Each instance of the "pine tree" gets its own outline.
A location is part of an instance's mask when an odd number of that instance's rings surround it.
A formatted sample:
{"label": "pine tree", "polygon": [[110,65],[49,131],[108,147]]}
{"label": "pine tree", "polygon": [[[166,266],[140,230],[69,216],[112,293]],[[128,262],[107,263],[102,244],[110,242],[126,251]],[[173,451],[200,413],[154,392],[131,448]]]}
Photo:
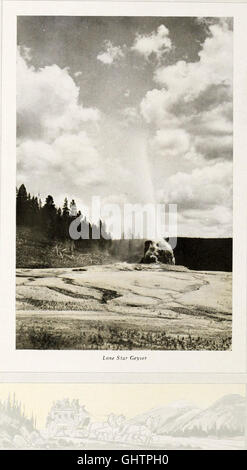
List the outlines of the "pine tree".
{"label": "pine tree", "polygon": [[17,225],[25,225],[28,221],[28,198],[26,188],[24,184],[22,184],[19,188],[17,192],[16,205],[16,221]]}
{"label": "pine tree", "polygon": [[42,219],[45,231],[49,237],[49,238],[53,239],[55,237],[56,233],[56,218],[57,212],[52,195],[48,195],[44,206],[42,210],[42,215],[43,215]]}
{"label": "pine tree", "polygon": [[70,211],[68,205],[68,201],[67,197],[65,197],[63,206],[62,211],[61,230],[61,238],[64,240],[68,238],[69,230],[69,221]]}
{"label": "pine tree", "polygon": [[63,239],[63,221],[62,212],[61,208],[58,208],[56,216],[55,227],[55,237],[58,239]]}
{"label": "pine tree", "polygon": [[64,202],[63,208],[62,209],[62,213],[63,217],[68,217],[70,213],[68,205],[68,201],[67,197],[65,197]]}
{"label": "pine tree", "polygon": [[30,199],[29,204],[29,211],[28,209],[29,215],[29,225],[33,227],[33,226],[37,226],[39,225],[40,213],[39,205],[37,197],[34,197],[34,196]]}

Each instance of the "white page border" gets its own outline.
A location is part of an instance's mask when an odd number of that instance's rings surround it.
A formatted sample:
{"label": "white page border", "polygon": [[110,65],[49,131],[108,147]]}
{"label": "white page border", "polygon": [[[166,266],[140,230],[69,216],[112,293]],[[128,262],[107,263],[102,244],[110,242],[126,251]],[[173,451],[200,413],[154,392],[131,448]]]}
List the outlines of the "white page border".
{"label": "white page border", "polygon": [[[247,146],[246,124],[247,120],[247,95],[246,90],[247,67],[245,49],[247,42],[247,4],[203,3],[117,2],[35,2],[9,1],[3,3],[2,106],[2,137],[1,186],[1,303],[0,332],[0,370],[2,374],[28,374],[32,373],[51,376],[57,373],[60,377],[69,373],[76,376],[82,374],[127,374],[134,378],[138,374],[150,375],[150,379],[156,374],[192,373],[192,375],[206,373],[223,374],[246,374],[246,258],[247,222],[246,218],[247,196],[246,185],[247,169],[245,153]],[[102,361],[104,351],[27,351],[15,349],[15,228],[16,146],[15,142],[16,124],[16,81],[15,77],[16,57],[16,18],[19,15],[132,16],[234,16],[234,185],[233,302],[233,351],[136,351],[112,351],[111,355],[148,355],[148,361]]]}

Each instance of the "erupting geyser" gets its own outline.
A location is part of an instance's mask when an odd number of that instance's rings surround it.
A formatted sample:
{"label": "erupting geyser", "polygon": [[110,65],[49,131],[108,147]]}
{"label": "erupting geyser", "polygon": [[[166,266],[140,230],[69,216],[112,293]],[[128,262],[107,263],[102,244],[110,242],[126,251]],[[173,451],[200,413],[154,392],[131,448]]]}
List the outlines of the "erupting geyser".
{"label": "erupting geyser", "polygon": [[149,240],[145,241],[144,248],[144,255],[141,261],[141,263],[149,264],[154,263],[158,263],[158,262],[166,264],[170,264],[174,265],[175,263],[175,259],[172,248],[166,240],[162,239],[161,240],[155,241]]}

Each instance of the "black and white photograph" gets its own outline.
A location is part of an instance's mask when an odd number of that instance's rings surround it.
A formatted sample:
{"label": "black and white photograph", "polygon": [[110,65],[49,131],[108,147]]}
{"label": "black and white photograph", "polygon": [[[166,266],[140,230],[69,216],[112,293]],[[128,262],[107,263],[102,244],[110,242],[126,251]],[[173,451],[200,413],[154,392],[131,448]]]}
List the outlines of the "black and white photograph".
{"label": "black and white photograph", "polygon": [[232,294],[233,110],[233,46],[234,26],[233,17],[195,16],[17,16],[16,171],[16,350],[83,350],[232,351]]}

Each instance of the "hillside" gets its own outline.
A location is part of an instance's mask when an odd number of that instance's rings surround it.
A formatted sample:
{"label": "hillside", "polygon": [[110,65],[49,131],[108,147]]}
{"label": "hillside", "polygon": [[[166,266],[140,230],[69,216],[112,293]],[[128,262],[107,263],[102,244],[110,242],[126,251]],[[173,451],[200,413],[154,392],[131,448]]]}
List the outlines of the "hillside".
{"label": "hillside", "polygon": [[227,395],[218,400],[212,405],[206,409],[202,410],[192,404],[185,402],[177,402],[170,404],[165,407],[153,409],[132,419],[132,423],[143,424],[150,427],[156,434],[174,436],[194,436],[201,437],[206,436],[229,437],[244,435],[245,417],[245,398],[236,394],[234,395]]}
{"label": "hillside", "polygon": [[[125,261],[131,263],[138,263],[143,256],[144,244],[144,240],[132,239],[134,240],[109,240],[103,250],[97,245],[97,241],[90,240],[85,243],[84,250],[80,245],[79,249],[75,241],[75,250],[72,255],[69,242],[61,242],[57,243],[50,240],[38,230],[34,230],[29,227],[18,226],[16,236],[16,268],[66,268],[93,265],[110,264],[117,261]],[[174,250],[176,265],[181,265],[194,270],[202,270],[223,271],[230,272],[232,269],[232,239],[178,238],[177,245]]]}
{"label": "hillside", "polygon": [[54,241],[49,240],[46,236],[39,231],[26,227],[17,227],[16,240],[16,268],[48,268],[77,267],[90,265],[109,264],[114,260],[112,255],[105,251],[101,251],[96,247],[85,252],[75,250],[73,254],[71,252],[69,242],[59,242],[58,244]]}
{"label": "hillside", "polygon": [[35,429],[33,419],[27,418],[21,410],[21,406],[15,402],[11,403],[8,400],[8,403],[0,403],[0,448],[3,449],[13,449],[11,448],[27,449],[30,447],[38,447],[43,444],[43,440],[40,435],[39,431]]}
{"label": "hillside", "polygon": [[[177,243],[174,249],[174,253],[176,265],[181,265],[193,270],[218,271],[232,272],[232,238],[197,238],[177,237]],[[110,246],[109,252],[123,261],[138,263],[143,256],[144,244],[144,240],[133,239],[135,240],[114,240]]]}
{"label": "hillside", "polygon": [[203,411],[189,421],[183,428],[183,432],[187,435],[195,435],[196,433],[199,435],[210,435],[229,436],[240,435],[244,433],[245,419],[245,398],[238,395],[227,395],[217,401],[207,409]]}
{"label": "hillside", "polygon": [[182,429],[184,425],[200,412],[201,410],[193,404],[185,401],[181,402],[175,402],[164,407],[158,408],[153,409],[145,413],[135,417],[132,421],[137,424],[144,425],[148,427],[157,434],[162,435],[174,435],[177,431]]}

